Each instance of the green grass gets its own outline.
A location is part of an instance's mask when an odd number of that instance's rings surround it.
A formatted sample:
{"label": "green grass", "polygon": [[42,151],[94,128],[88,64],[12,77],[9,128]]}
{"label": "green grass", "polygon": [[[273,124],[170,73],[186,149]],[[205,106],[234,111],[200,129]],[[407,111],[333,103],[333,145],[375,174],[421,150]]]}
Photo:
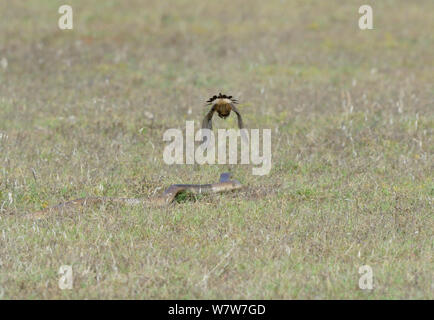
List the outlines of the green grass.
{"label": "green grass", "polygon": [[[170,298],[191,299],[433,299],[433,206],[434,52],[433,21],[428,14],[434,10],[433,1],[383,1],[373,4],[375,30],[362,31],[357,28],[359,1],[251,1],[247,7],[244,2],[162,1],[73,1],[74,31],[61,31],[57,28],[58,10],[62,0],[0,2],[0,57],[9,61],[6,69],[0,67],[0,285],[3,299],[116,299]],[[252,176],[252,165],[168,166],[163,161],[163,132],[169,128],[185,128],[185,119],[200,122],[206,111],[204,101],[220,91],[237,97],[248,128],[272,128],[272,170],[268,176]],[[199,196],[181,195],[175,205],[161,209],[107,205],[83,208],[38,222],[23,219],[24,214],[66,200],[87,196],[148,197],[174,183],[208,183],[217,181],[220,173],[229,169],[247,188],[231,194]],[[374,290],[359,290],[359,266],[368,265],[373,268]],[[59,266],[72,265],[74,280],[73,290],[59,290]],[[215,127],[234,127],[235,119],[215,120]],[[146,117],[145,111],[155,115],[152,121]]]}

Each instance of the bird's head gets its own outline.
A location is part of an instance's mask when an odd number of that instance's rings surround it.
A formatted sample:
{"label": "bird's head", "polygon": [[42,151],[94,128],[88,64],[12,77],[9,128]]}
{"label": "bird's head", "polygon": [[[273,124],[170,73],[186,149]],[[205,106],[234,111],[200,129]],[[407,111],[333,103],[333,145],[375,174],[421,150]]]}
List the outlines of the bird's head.
{"label": "bird's head", "polygon": [[206,102],[207,105],[222,104],[236,104],[238,103],[237,99],[236,99],[231,96],[229,96],[219,93],[219,96],[215,95],[208,100]]}

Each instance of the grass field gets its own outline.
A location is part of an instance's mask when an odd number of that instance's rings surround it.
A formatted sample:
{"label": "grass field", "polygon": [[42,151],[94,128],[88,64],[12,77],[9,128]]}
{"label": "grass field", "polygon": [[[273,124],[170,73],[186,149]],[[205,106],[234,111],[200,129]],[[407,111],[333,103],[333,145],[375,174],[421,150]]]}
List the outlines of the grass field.
{"label": "grass field", "polygon": [[[43,0],[0,0],[0,298],[7,299],[336,299],[434,299],[433,139],[434,119],[434,1],[372,1],[375,29],[363,31],[358,28],[358,7],[367,1],[159,1],[70,1],[74,11],[74,30],[59,30],[57,9],[65,1]],[[272,128],[272,169],[268,176],[253,176],[252,165],[168,166],[163,161],[163,134],[167,128],[184,128],[186,119],[200,122],[207,111],[204,101],[220,91],[238,97],[247,128]],[[129,197],[151,196],[173,183],[215,183],[220,173],[228,170],[247,187],[239,192],[193,198],[162,209],[107,205],[81,208],[37,222],[23,219],[24,214],[70,199],[94,195]],[[71,290],[59,290],[59,269],[63,264],[72,266],[74,283]],[[369,265],[373,272],[373,290],[359,289],[359,266]],[[227,120],[214,119],[215,128],[236,127],[235,116]]]}

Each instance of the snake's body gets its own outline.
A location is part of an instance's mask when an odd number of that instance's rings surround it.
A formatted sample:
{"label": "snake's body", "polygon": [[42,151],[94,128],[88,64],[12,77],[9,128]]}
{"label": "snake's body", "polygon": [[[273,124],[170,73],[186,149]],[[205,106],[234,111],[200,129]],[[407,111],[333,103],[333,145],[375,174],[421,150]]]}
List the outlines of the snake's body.
{"label": "snake's body", "polygon": [[208,184],[176,184],[172,185],[164,191],[162,195],[150,198],[124,198],[102,197],[89,197],[77,199],[61,203],[52,207],[47,208],[43,210],[26,215],[27,218],[36,219],[46,218],[53,213],[58,212],[71,207],[107,203],[116,203],[128,205],[144,205],[148,207],[161,207],[172,203],[177,195],[182,192],[189,192],[194,194],[211,193],[220,193],[240,189],[242,186],[240,182],[236,180],[230,180],[230,173],[222,173],[218,183]]}

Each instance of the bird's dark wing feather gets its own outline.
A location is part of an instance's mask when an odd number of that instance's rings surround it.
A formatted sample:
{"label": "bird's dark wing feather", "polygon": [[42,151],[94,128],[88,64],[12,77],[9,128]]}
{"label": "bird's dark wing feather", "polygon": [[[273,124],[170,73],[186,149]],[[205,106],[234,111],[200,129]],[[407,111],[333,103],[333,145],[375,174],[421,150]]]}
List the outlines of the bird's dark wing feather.
{"label": "bird's dark wing feather", "polygon": [[212,130],[212,118],[215,111],[215,107],[214,105],[204,118],[202,124],[202,128],[206,128]]}
{"label": "bird's dark wing feather", "polygon": [[238,121],[238,125],[240,129],[243,129],[244,128],[243,121],[241,115],[238,110],[234,105],[235,104],[231,104],[231,106],[232,110],[236,113]]}
{"label": "bird's dark wing feather", "polygon": [[241,136],[244,141],[244,142],[249,143],[249,138],[247,132],[246,134],[246,129],[244,129],[244,126],[243,121],[241,115],[238,110],[234,105],[235,104],[231,104],[232,110],[233,111],[236,113],[238,120],[238,124],[239,128],[241,131]]}

